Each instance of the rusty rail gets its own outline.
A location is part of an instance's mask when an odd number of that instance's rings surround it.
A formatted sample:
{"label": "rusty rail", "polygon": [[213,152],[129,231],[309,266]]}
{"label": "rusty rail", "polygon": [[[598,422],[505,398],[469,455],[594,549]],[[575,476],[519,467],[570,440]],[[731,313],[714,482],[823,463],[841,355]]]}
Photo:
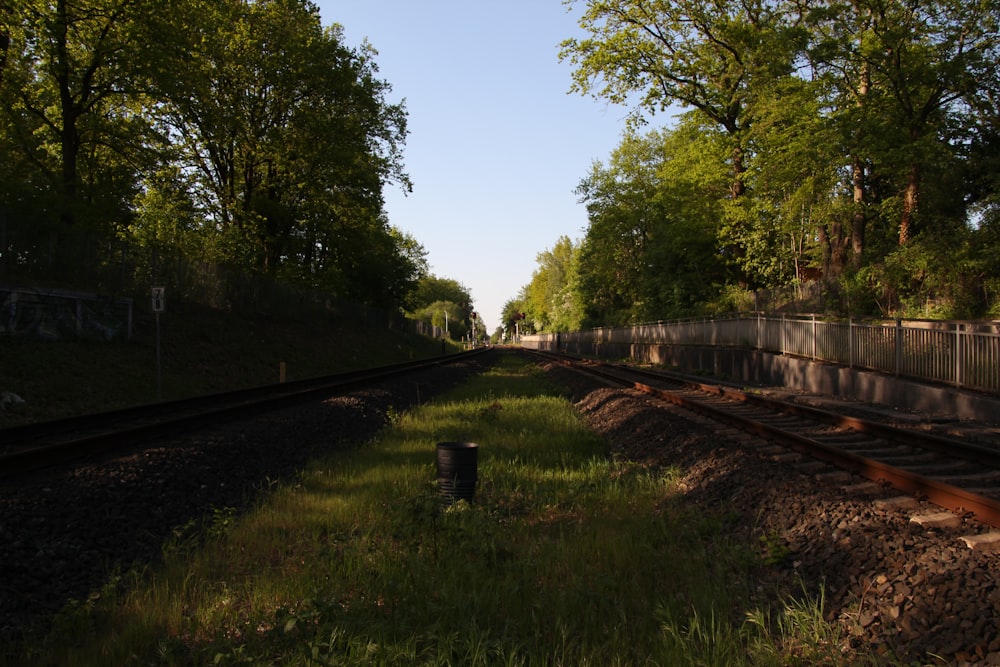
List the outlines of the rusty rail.
{"label": "rusty rail", "polygon": [[[680,395],[673,391],[660,389],[644,383],[624,379],[602,369],[606,364],[578,360],[546,353],[544,357],[556,360],[582,372],[595,375],[740,429],[850,472],[994,527],[1000,528],[1000,502],[985,496],[805,437]],[[736,389],[685,381],[681,381],[685,386],[728,398],[769,407],[778,412],[791,413],[884,438],[909,441],[920,447],[951,453],[956,443],[935,436],[896,429],[883,424],[748,394]],[[996,468],[1000,467],[1000,453],[988,449],[962,445],[967,459]],[[642,371],[615,366],[617,370],[633,373]],[[666,375],[656,374],[666,380],[670,379]]]}

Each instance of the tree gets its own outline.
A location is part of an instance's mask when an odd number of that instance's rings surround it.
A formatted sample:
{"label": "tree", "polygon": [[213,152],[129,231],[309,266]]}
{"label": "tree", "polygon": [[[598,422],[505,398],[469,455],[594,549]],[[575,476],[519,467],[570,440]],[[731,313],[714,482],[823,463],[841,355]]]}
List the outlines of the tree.
{"label": "tree", "polygon": [[750,139],[754,159],[747,179],[755,195],[745,209],[754,212],[746,224],[730,226],[723,233],[738,236],[732,242],[748,249],[744,269],[760,285],[779,286],[794,280],[801,282],[817,274],[834,278],[844,270],[847,249],[845,229],[851,222],[851,192],[844,178],[842,145],[838,127],[822,110],[823,98],[821,84],[794,76],[774,82],[771,88],[761,91],[755,109],[754,129]]}
{"label": "tree", "polygon": [[387,262],[387,271],[382,282],[386,288],[386,292],[396,306],[406,308],[421,279],[428,275],[429,269],[426,249],[412,235],[397,228],[390,226],[388,230],[391,241],[391,252]]}
{"label": "tree", "polygon": [[746,253],[730,253],[725,232],[727,196],[727,176],[724,165],[726,143],[718,132],[708,131],[695,123],[682,123],[675,131],[650,134],[649,140],[657,147],[655,169],[657,188],[655,204],[659,213],[653,226],[642,290],[647,307],[641,319],[660,319],[687,316],[715,297],[720,285],[752,275],[745,261]]}
{"label": "tree", "polygon": [[532,325],[526,318],[526,305],[522,289],[522,294],[517,298],[506,301],[502,309],[501,315],[503,327],[512,335],[516,332],[523,334],[533,331]]}
{"label": "tree", "polygon": [[609,166],[595,164],[589,177],[581,182],[578,192],[587,205],[589,225],[578,254],[576,286],[586,323],[593,325],[614,325],[685,315],[713,296],[716,286],[733,278],[726,264],[735,260],[721,251],[723,239],[720,222],[729,184],[722,160],[725,148],[717,132],[707,132],[696,123],[689,121],[673,132],[652,132],[645,137],[627,136],[613,154]]}
{"label": "tree", "polygon": [[530,282],[525,288],[525,301],[523,309],[530,313],[535,322],[535,329],[541,331],[569,331],[579,329],[582,319],[575,296],[574,284],[577,247],[567,236],[561,236],[551,250],[545,250],[537,255],[536,260],[539,266],[534,273]]}
{"label": "tree", "polygon": [[467,318],[472,311],[472,300],[469,289],[454,280],[429,274],[421,277],[418,281],[415,289],[410,297],[413,310],[417,310],[439,301],[448,301],[459,305],[463,310],[463,318]]}
{"label": "tree", "polygon": [[[616,102],[639,100],[633,119],[679,104],[693,109],[681,119],[702,128],[698,140],[714,145],[726,140],[730,170],[728,201],[712,200],[715,248],[728,270],[715,272],[726,286],[777,287],[821,272],[831,285],[855,289],[864,281],[904,294],[958,294],[962,289],[946,289],[939,276],[918,286],[899,284],[907,267],[945,267],[940,250],[948,247],[958,265],[981,266],[966,260],[971,201],[978,215],[989,209],[994,186],[996,125],[999,5],[993,0],[910,2],[895,0],[809,0],[805,2],[695,2],[691,0],[587,0],[581,24],[591,37],[564,41],[561,55],[574,63],[574,89]],[[600,315],[602,323],[618,323],[670,311],[700,286],[671,282],[681,271],[654,271],[651,267],[683,267],[683,258],[656,239],[680,234],[691,217],[675,212],[696,199],[664,184],[678,177],[650,180],[649,165],[633,172],[616,168],[605,174],[595,171],[585,185],[591,223],[581,248],[580,291],[585,297],[588,318]],[[926,234],[918,248],[904,253],[902,247]]]}
{"label": "tree", "polygon": [[[804,42],[805,32],[793,22],[796,15],[778,3],[761,0],[732,3],[695,0],[589,0],[579,23],[593,38],[564,40],[560,56],[574,63],[574,90],[603,97],[615,102],[627,102],[633,94],[641,95],[638,110],[655,113],[676,104],[693,109],[707,123],[722,131],[729,141],[729,195],[734,204],[726,209],[731,226],[745,225],[754,215],[743,201],[747,184],[748,139],[752,126],[756,89],[793,72],[795,57]],[[747,249],[737,245],[725,250],[735,260],[746,254]],[[750,276],[742,276],[739,282],[749,284]]]}
{"label": "tree", "polygon": [[[137,172],[149,164],[148,146],[154,141],[141,110],[145,88],[142,74],[146,58],[155,57],[152,50],[133,48],[147,21],[166,8],[162,4],[145,0],[24,0],[4,6],[3,48],[0,108],[3,118],[4,139],[24,171],[17,177],[31,182],[32,188],[5,193],[9,208],[24,208],[23,195],[34,188],[32,209],[44,219],[58,219],[59,227],[49,223],[50,239],[46,246],[56,248],[49,264],[65,261],[79,269],[82,236],[71,231],[81,223],[103,236],[113,235],[113,224],[122,225],[129,215],[129,203],[136,190]],[[73,240],[58,240],[73,233]]]}
{"label": "tree", "polygon": [[378,77],[372,47],[347,48],[341,27],[322,28],[317,7],[307,0],[180,0],[167,4],[146,0],[0,0],[0,151],[0,271],[16,260],[18,269],[53,276],[63,266],[72,278],[108,263],[114,250],[117,276],[139,275],[182,259],[222,263],[241,272],[265,274],[271,279],[325,290],[342,297],[393,308],[400,306],[426,268],[425,253],[416,241],[390,225],[384,211],[383,188],[391,184],[410,189],[401,154],[407,133],[405,106],[387,102],[392,87]]}
{"label": "tree", "polygon": [[574,91],[597,94],[619,104],[627,101],[633,93],[641,94],[640,108],[653,114],[676,104],[693,108],[731,136],[731,197],[737,199],[744,193],[745,141],[751,118],[748,114],[755,82],[788,74],[803,33],[784,22],[779,4],[757,0],[738,3],[707,3],[696,0],[589,0],[579,24],[594,36],[583,40],[571,39],[562,42],[561,58],[569,58],[574,66]]}
{"label": "tree", "polygon": [[651,208],[655,192],[649,167],[651,146],[634,135],[628,135],[614,153],[609,168],[597,162],[592,167],[591,174],[578,185],[577,193],[586,205],[588,213],[588,228],[579,250],[579,268],[578,281],[585,322],[597,324],[623,324],[635,321],[641,309],[640,281],[653,215]]}
{"label": "tree", "polygon": [[409,311],[412,316],[444,328],[443,312],[448,311],[448,324],[453,338],[460,338],[472,329],[473,302],[469,290],[455,280],[428,274],[421,277],[408,297]]}
{"label": "tree", "polygon": [[[339,25],[323,31],[315,6],[303,0],[273,0],[208,2],[193,0],[189,12],[178,12],[156,27],[162,41],[173,45],[155,78],[164,103],[160,109],[165,129],[181,148],[183,165],[197,174],[196,195],[211,224],[230,240],[231,261],[265,272],[357,294],[372,276],[345,284],[344,279],[367,269],[377,273],[397,259],[391,250],[394,238],[382,215],[382,186],[393,179],[409,187],[399,156],[407,132],[404,107],[385,102],[390,86],[376,78],[370,46],[357,51],[345,47]],[[362,247],[373,250],[370,261],[361,264]]]}
{"label": "tree", "polygon": [[416,319],[428,322],[446,332],[450,339],[460,339],[468,334],[470,328],[467,323],[468,314],[461,305],[451,301],[441,300],[424,306],[412,314]]}
{"label": "tree", "polygon": [[[837,94],[830,101],[842,119],[846,145],[850,147],[855,208],[852,238],[855,265],[859,264],[866,233],[866,209],[890,207],[896,216],[897,244],[905,245],[918,230],[918,216],[926,184],[944,180],[960,166],[954,160],[956,149],[969,138],[956,121],[971,104],[983,81],[995,80],[1000,7],[989,1],[934,0],[916,3],[893,0],[826,0],[812,3],[808,15],[813,36],[809,54],[817,70],[832,83]],[[946,193],[956,191],[950,184],[926,211],[928,222],[954,206]],[[864,202],[873,186],[880,183],[887,191],[885,202]]]}

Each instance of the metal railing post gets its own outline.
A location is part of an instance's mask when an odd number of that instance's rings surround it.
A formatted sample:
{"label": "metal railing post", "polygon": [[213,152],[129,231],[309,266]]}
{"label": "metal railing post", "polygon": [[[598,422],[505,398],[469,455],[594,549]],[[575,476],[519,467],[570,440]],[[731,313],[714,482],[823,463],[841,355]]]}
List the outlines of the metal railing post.
{"label": "metal railing post", "polygon": [[780,341],[780,354],[786,354],[786,317],[783,312],[781,318]]}
{"label": "metal railing post", "polygon": [[895,374],[897,376],[901,375],[903,354],[902,328],[901,319],[897,318],[895,321]]}
{"label": "metal railing post", "polygon": [[956,335],[955,354],[955,384],[958,389],[962,386],[963,372],[963,365],[962,342],[963,341],[962,332],[963,325],[960,323],[956,323],[955,328]]}
{"label": "metal railing post", "polygon": [[814,313],[812,316],[812,359],[815,360],[817,355],[817,329],[816,316]]}
{"label": "metal railing post", "polygon": [[848,367],[853,369],[854,363],[854,339],[853,330],[854,332],[853,318],[849,316],[848,323]]}

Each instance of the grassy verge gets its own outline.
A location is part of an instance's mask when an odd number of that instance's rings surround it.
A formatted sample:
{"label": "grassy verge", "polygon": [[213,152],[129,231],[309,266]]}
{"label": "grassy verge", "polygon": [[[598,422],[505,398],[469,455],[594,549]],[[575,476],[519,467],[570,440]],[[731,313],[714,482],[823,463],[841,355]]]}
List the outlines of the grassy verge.
{"label": "grassy verge", "polygon": [[[203,546],[173,544],[166,551],[164,564],[63,614],[50,637],[37,644],[17,664],[86,665],[392,665],[686,665],[837,664],[828,652],[834,644],[815,603],[803,603],[772,619],[763,611],[745,616],[747,573],[760,559],[753,550],[730,541],[712,517],[686,512],[680,499],[677,471],[645,469],[606,457],[604,445],[582,426],[571,405],[532,368],[510,356],[492,372],[411,413],[401,415],[377,442],[351,453],[319,461],[248,516],[236,519],[224,512]],[[474,441],[480,445],[479,482],[474,503],[441,504],[434,479],[435,442]]]}
{"label": "grassy verge", "polygon": [[371,329],[319,315],[301,319],[252,317],[177,301],[160,321],[160,378],[157,382],[156,326],[148,314],[136,322],[134,338],[128,342],[59,341],[53,342],[0,337],[0,392],[13,392],[26,402],[0,407],[0,428],[153,402],[209,394],[279,382],[280,364],[285,363],[286,379],[294,380],[440,355],[441,343],[428,338],[384,329]]}

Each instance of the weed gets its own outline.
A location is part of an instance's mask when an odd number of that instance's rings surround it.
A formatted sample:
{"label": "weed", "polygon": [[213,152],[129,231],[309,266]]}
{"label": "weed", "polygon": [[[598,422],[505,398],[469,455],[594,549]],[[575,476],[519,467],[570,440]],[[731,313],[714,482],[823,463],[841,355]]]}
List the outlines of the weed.
{"label": "weed", "polygon": [[780,564],[784,562],[792,555],[792,551],[781,537],[776,531],[771,531],[766,534],[759,536],[759,541],[762,553],[762,562],[767,565],[771,566]]}
{"label": "weed", "polygon": [[[425,665],[728,665],[793,664],[805,646],[826,658],[838,642],[811,602],[789,607],[775,623],[764,610],[743,623],[733,611],[748,607],[742,585],[759,561],[746,557],[751,547],[732,543],[726,517],[684,510],[675,485],[676,471],[658,472],[607,456],[605,444],[584,428],[571,404],[534,369],[510,355],[492,371],[398,418],[374,443],[317,461],[293,484],[277,487],[255,511],[239,517],[226,508],[214,509],[210,521],[178,528],[165,561],[125,589],[83,607],[34,654],[39,664],[316,665],[420,664]],[[473,502],[440,503],[434,481],[435,443],[455,440],[479,443],[479,481]],[[768,560],[788,555],[773,533],[759,544]],[[44,655],[45,646],[62,646],[59,654]]]}
{"label": "weed", "polygon": [[386,409],[385,416],[385,423],[391,427],[395,427],[399,425],[402,419],[402,414],[395,405],[391,405]]}

